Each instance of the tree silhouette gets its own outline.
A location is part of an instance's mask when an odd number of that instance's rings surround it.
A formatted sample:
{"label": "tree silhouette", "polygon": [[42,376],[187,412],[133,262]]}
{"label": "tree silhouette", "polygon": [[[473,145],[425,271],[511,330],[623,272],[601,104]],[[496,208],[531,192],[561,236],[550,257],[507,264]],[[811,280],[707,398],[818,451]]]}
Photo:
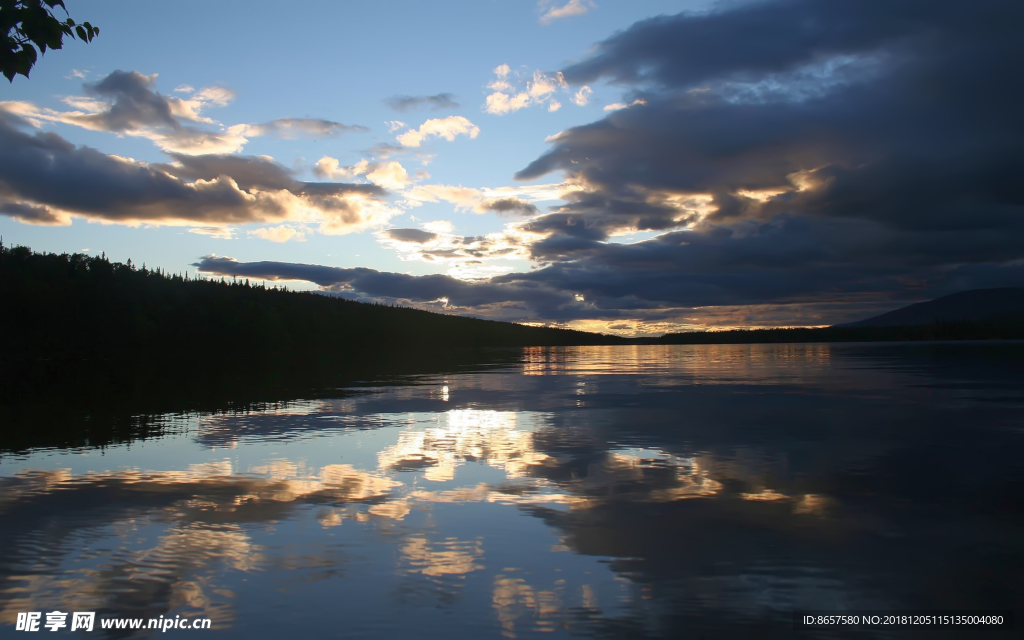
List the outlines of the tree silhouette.
{"label": "tree silhouette", "polygon": [[62,21],[52,13],[58,7],[68,14],[63,0],[0,0],[0,26],[4,34],[4,43],[0,51],[0,70],[11,83],[18,73],[27,78],[38,57],[48,49],[62,49],[64,37],[76,38],[89,43],[99,33],[99,29],[86,22],[79,24],[69,17]]}

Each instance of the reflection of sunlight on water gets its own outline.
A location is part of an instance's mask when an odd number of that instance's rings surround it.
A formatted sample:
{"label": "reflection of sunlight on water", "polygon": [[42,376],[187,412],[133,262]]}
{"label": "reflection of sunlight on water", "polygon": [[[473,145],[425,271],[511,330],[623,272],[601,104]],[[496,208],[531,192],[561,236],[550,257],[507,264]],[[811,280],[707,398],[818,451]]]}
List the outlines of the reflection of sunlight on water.
{"label": "reflection of sunlight on water", "polygon": [[609,499],[626,500],[637,502],[662,502],[714,496],[722,490],[724,485],[708,476],[708,472],[693,458],[677,456],[660,450],[629,448],[610,451],[603,466],[592,470],[580,484],[580,491],[596,497],[604,495]]}
{"label": "reflection of sunlight on water", "polygon": [[564,581],[549,590],[536,589],[528,584],[525,579],[498,574],[494,580],[492,601],[502,628],[502,635],[507,638],[516,638],[516,624],[522,617],[533,623],[531,631],[547,632],[554,631],[564,612],[562,601],[565,588]]}
{"label": "reflection of sunlight on water", "polygon": [[[210,618],[215,628],[230,627],[236,616],[230,603],[234,595],[221,580],[224,570],[251,571],[263,561],[261,550],[239,526],[192,523],[171,525],[151,548],[137,547],[126,542],[111,550],[106,562],[101,566],[80,565],[60,574],[35,572],[22,575],[12,574],[4,577],[21,587],[4,589],[5,600],[0,603],[0,621],[13,621],[19,611],[44,609],[68,611],[113,610],[129,615],[155,616],[167,610],[175,610],[189,616],[200,615]],[[138,531],[133,520],[116,526],[118,536],[134,538]],[[87,549],[77,554],[79,560],[87,560],[91,555]],[[156,598],[166,600],[163,606]]]}
{"label": "reflection of sunlight on water", "polygon": [[[23,545],[29,564],[5,580],[0,619],[43,601],[54,608],[199,611],[230,627],[238,604],[225,576],[232,572],[279,577],[287,554],[259,535],[306,517],[312,527],[281,527],[299,545],[315,546],[331,536],[387,565],[387,576],[449,596],[476,579],[490,589],[491,610],[504,636],[553,631],[606,616],[617,603],[629,608],[652,598],[651,589],[625,578],[613,583],[610,570],[596,582],[581,573],[541,577],[484,562],[504,554],[550,553],[552,567],[574,552],[624,561],[617,544],[628,547],[629,523],[613,522],[623,512],[671,513],[672,502],[685,500],[690,515],[717,503],[737,513],[780,513],[806,526],[830,522],[807,516],[836,515],[834,499],[773,481],[786,473],[783,461],[737,445],[728,455],[691,451],[690,445],[620,446],[590,420],[590,409],[573,413],[484,409],[461,403],[468,378],[437,379],[429,386],[393,390],[394,398],[420,402],[404,413],[383,402],[367,410],[351,399],[286,403],[258,411],[192,417],[192,433],[214,459],[160,472],[136,466],[73,473],[71,468],[20,471],[0,487],[0,518],[13,506],[64,493],[109,496],[129,504],[102,523],[121,547],[91,551],[94,568],[57,571],[41,562],[48,541],[45,524],[35,523]],[[686,384],[783,379],[763,372],[781,367],[794,376],[812,376],[831,365],[828,344],[759,351],[746,344],[691,352],[684,348],[526,349],[525,374],[657,374],[639,384],[646,386],[680,384],[661,372],[692,377]],[[521,548],[477,534],[475,515],[497,511],[543,517],[536,521],[544,532],[525,535]],[[598,400],[607,380],[571,379],[563,388],[572,400]],[[734,591],[750,595],[747,586],[722,577],[698,586],[727,600]],[[515,384],[495,379],[476,383],[498,395]],[[79,559],[71,545],[58,551],[59,563],[72,564]],[[333,556],[310,560],[334,571],[338,562]],[[582,525],[600,533],[583,541],[576,535]],[[96,527],[95,516],[84,507],[79,519]],[[136,589],[137,601],[126,602],[120,594]],[[148,526],[150,540],[137,533]]]}
{"label": "reflection of sunlight on water", "polygon": [[369,513],[375,516],[396,520],[401,520],[411,512],[411,507],[408,501],[397,500],[399,501],[391,501],[371,506],[368,510]]}
{"label": "reflection of sunlight on water", "polygon": [[536,421],[538,416],[522,416],[515,412],[488,411],[471,409],[445,411],[437,420],[445,425],[423,430],[408,430],[401,433],[397,444],[378,453],[379,469],[396,471],[422,469],[427,480],[442,482],[453,480],[458,467],[469,461],[483,461],[495,468],[504,470],[510,478],[522,477],[530,466],[544,463],[548,456],[534,450],[532,430],[519,429],[519,418]]}
{"label": "reflection of sunlight on water", "polygon": [[813,494],[806,494],[794,505],[794,514],[816,515],[821,516],[826,514],[829,508],[835,506],[835,501],[829,497]]}
{"label": "reflection of sunlight on water", "polygon": [[483,540],[479,538],[473,541],[462,541],[451,536],[442,541],[431,543],[423,534],[409,536],[399,550],[402,556],[401,561],[408,565],[407,571],[433,577],[446,576],[464,576],[469,573],[485,569],[481,561],[484,555]]}
{"label": "reflection of sunlight on water", "polygon": [[770,489],[765,489],[757,493],[741,493],[740,495],[742,499],[750,501],[771,501],[788,500],[790,497]]}
{"label": "reflection of sunlight on water", "polygon": [[721,345],[643,345],[567,347],[562,348],[532,347],[523,350],[522,373],[529,376],[542,375],[633,375],[669,376],[653,384],[674,385],[679,383],[679,378],[692,378],[694,382],[702,384],[720,384],[741,381],[757,384],[778,384],[782,382],[820,383],[820,375],[832,365],[832,346],[828,344],[725,344]]}
{"label": "reflection of sunlight on water", "polygon": [[[8,577],[7,600],[0,608],[3,620],[42,601],[55,608],[86,610],[109,608],[160,613],[168,611],[199,612],[228,627],[236,617],[233,592],[223,584],[225,571],[245,573],[269,570],[270,557],[243,522],[274,524],[297,516],[288,509],[316,505],[312,515],[324,535],[337,531],[346,520],[361,528],[376,527],[377,535],[394,539],[399,574],[428,580],[449,597],[469,575],[485,570],[485,537],[435,537],[421,523],[435,505],[499,504],[575,515],[619,503],[659,503],[720,496],[725,478],[743,478],[753,489],[738,496],[745,501],[788,504],[793,515],[824,515],[833,503],[823,495],[790,496],[761,484],[766,462],[750,456],[723,461],[703,455],[678,455],[658,448],[612,447],[587,455],[582,467],[571,454],[550,455],[538,449],[537,433],[573,435],[554,425],[551,414],[462,408],[438,413],[402,414],[404,419],[368,415],[367,420],[403,425],[392,444],[378,447],[375,469],[365,470],[348,463],[311,464],[305,458],[277,455],[245,464],[234,458],[195,463],[177,470],[145,471],[135,468],[74,474],[68,469],[22,471],[0,494],[0,513],[15,503],[75,489],[134,492],[142,502],[155,504],[146,513],[130,511],[110,524],[133,532],[143,523],[163,522],[164,529],[153,545],[143,543],[98,553],[110,570],[88,569],[57,574],[26,571]],[[549,585],[506,568],[492,578],[492,605],[503,635],[551,631],[608,613],[599,609],[597,591],[589,584],[556,579]],[[502,471],[506,482],[480,482],[433,491],[418,486],[416,481],[456,482],[462,467],[474,463]],[[127,602],[116,594],[125,583],[160,586],[161,594]],[[606,607],[619,601],[631,607],[650,594],[624,579],[625,593],[607,599]],[[573,551],[564,535],[562,541],[542,547],[550,553]],[[291,413],[298,419],[316,419],[316,412]],[[230,429],[230,421],[219,415],[219,428]],[[584,439],[587,447],[600,447],[600,441]],[[59,594],[42,600],[40,592]],[[177,496],[160,503],[160,495]],[[558,471],[574,467],[570,476]],[[66,560],[76,556],[64,550]]]}
{"label": "reflection of sunlight on water", "polygon": [[[617,577],[603,584],[606,601],[603,607],[597,589],[589,582],[590,576],[580,576],[583,584],[563,578],[551,580],[548,586],[540,586],[541,579],[523,575],[521,569],[507,567],[493,577],[491,601],[501,628],[501,636],[512,639],[523,633],[548,633],[577,627],[584,628],[585,624],[616,613],[637,608],[640,592],[631,581]],[[608,589],[618,583],[618,597],[610,597],[615,592]]]}

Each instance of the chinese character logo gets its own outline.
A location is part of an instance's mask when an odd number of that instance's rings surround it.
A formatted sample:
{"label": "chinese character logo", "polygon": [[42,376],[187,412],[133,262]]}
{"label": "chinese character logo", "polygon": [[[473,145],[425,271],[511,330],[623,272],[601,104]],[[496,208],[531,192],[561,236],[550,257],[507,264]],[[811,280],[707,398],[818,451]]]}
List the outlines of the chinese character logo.
{"label": "chinese character logo", "polygon": [[52,632],[67,626],[66,620],[69,613],[55,610],[46,614],[46,623],[43,625]]}
{"label": "chinese character logo", "polygon": [[95,612],[73,612],[71,631],[82,629],[92,632],[95,618]]}
{"label": "chinese character logo", "polygon": [[19,612],[17,617],[16,628],[17,631],[38,631],[41,617],[41,612]]}

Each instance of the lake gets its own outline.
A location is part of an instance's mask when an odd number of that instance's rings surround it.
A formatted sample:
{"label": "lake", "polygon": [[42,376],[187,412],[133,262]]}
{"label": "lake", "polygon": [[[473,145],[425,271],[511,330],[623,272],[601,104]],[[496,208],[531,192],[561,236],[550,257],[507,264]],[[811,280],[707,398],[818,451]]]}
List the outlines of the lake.
{"label": "lake", "polygon": [[[525,349],[515,358],[338,391],[335,395],[223,411],[150,416],[151,436],[105,447],[39,448],[0,454],[0,637],[15,637],[18,613],[96,612],[95,636],[131,634],[98,629],[101,618],[209,619],[213,631],[169,630],[168,634],[271,639],[292,634],[351,638],[708,637],[908,637],[908,629],[793,630],[793,610],[1020,610],[1024,588],[1024,345],[1017,343],[635,346]],[[964,630],[928,629],[913,637],[964,637]],[[966,636],[1003,637],[1004,631],[988,630]]]}

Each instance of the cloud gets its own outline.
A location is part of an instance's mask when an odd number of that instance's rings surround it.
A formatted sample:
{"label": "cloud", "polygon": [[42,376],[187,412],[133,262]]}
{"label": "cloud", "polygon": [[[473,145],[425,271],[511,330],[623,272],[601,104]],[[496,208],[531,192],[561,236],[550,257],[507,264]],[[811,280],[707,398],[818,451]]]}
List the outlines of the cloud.
{"label": "cloud", "polygon": [[292,139],[303,136],[312,137],[334,137],[343,133],[352,132],[366,132],[370,130],[366,127],[359,125],[346,125],[342,123],[323,119],[297,118],[283,118],[259,124],[246,124],[233,126],[228,130],[248,137],[264,136],[272,136],[287,139]]}
{"label": "cloud", "polygon": [[[450,202],[456,211],[518,214],[497,234],[461,237],[449,226],[380,230],[375,237],[402,257],[446,266],[450,276],[422,277],[284,263],[207,264],[301,276],[338,294],[365,299],[409,300],[425,305],[446,296],[457,309],[494,318],[625,327],[829,323],[958,290],[1024,282],[1024,198],[1016,182],[1023,169],[1024,125],[1016,112],[1024,90],[1013,78],[1024,48],[1018,37],[1024,10],[1012,3],[980,0],[981,6],[939,0],[926,6],[870,0],[766,0],[755,3],[722,3],[706,11],[643,20],[601,42],[559,74],[495,69],[485,108],[497,115],[532,106],[592,102],[590,87],[605,82],[623,92],[601,119],[551,135],[548,149],[515,176],[531,182],[556,173],[553,184],[496,189],[413,183],[388,171],[381,155],[346,168],[329,156],[316,163],[320,178],[352,180],[383,169],[406,207],[425,202]],[[269,159],[246,157],[234,164],[221,154],[190,162],[182,152],[166,165],[149,165],[72,146],[52,134],[23,135],[12,122],[66,118],[22,103],[6,103],[5,129],[0,129],[0,210],[31,223],[59,224],[78,215],[104,221],[167,219],[196,227],[234,224],[230,219],[275,226],[321,224],[331,210],[320,201],[338,199],[360,204],[339,229],[382,227],[390,217],[381,186],[303,183]],[[91,93],[68,105],[83,116],[109,113],[95,123],[130,122],[129,126],[181,137],[148,94]],[[182,126],[217,134],[206,114],[230,93],[191,94],[168,113]],[[458,130],[426,125],[404,131],[398,141],[413,149],[432,136],[477,135],[467,119]],[[95,179],[81,179],[79,169],[50,173],[41,158],[58,166],[89,154]],[[71,210],[64,192],[82,191]],[[154,204],[139,201],[139,193],[153,194]],[[537,202],[561,200],[541,209]]]}
{"label": "cloud", "polygon": [[[625,85],[698,88],[725,80],[754,82],[817,62],[842,60],[844,56],[891,54],[901,55],[933,45],[922,39],[935,27],[948,36],[955,12],[948,0],[943,0],[935,15],[920,21],[914,19],[919,8],[911,5],[886,8],[880,0],[868,0],[864,3],[840,2],[822,5],[810,0],[773,0],[765,2],[722,5],[710,12],[698,14],[685,12],[672,16],[660,16],[642,21],[598,44],[591,56],[563,70],[567,80],[574,84],[593,82],[601,78]],[[873,24],[862,10],[866,6],[877,12],[879,20]],[[963,25],[968,29],[986,28],[976,22]],[[773,37],[758,37],[770,32]]]}
{"label": "cloud", "polygon": [[527,107],[531,102],[529,94],[524,92],[514,95],[510,95],[499,92],[495,92],[487,96],[486,101],[486,111],[492,114],[501,115],[515,111]]}
{"label": "cloud", "polygon": [[628,104],[622,103],[615,103],[607,105],[602,109],[605,111],[615,111],[637,106],[642,106],[647,104],[646,100],[638,99]]}
{"label": "cloud", "polygon": [[366,153],[377,160],[385,160],[397,156],[403,155],[408,151],[404,146],[385,143],[378,143],[368,150]]}
{"label": "cloud", "polygon": [[514,314],[529,316],[539,314],[565,306],[580,306],[573,295],[534,285],[496,284],[486,281],[465,281],[445,275],[416,276],[386,272],[365,268],[344,268],[307,264],[265,261],[261,262],[241,262],[229,257],[205,256],[192,265],[201,272],[219,276],[235,276],[273,281],[286,280],[303,280],[317,284],[325,291],[339,293],[359,300],[391,300],[428,308],[442,298],[448,298],[448,308],[459,311],[469,309],[483,311],[483,315],[500,315],[510,308]]}
{"label": "cloud", "polygon": [[270,241],[280,243],[287,242],[292,240],[302,242],[306,239],[305,234],[303,231],[287,225],[281,225],[273,227],[256,229],[248,232],[248,234],[254,236]]}
{"label": "cloud", "polygon": [[[445,185],[410,185],[401,193],[408,203],[450,201],[457,210],[523,214],[495,235],[461,236],[442,226],[380,231],[377,239],[405,259],[445,265],[467,288],[451,283],[418,293],[419,277],[350,274],[323,287],[365,300],[377,296],[427,305],[445,296],[455,308],[486,317],[644,330],[708,326],[831,323],[959,289],[1024,282],[1024,203],[1011,177],[1020,174],[1019,150],[1024,133],[1011,105],[1019,103],[1021,88],[997,79],[1011,75],[1006,63],[1021,49],[1017,41],[994,24],[1018,24],[1021,16],[1000,4],[985,5],[1000,21],[966,20],[953,3],[938,3],[925,20],[910,17],[903,6],[795,1],[722,5],[707,14],[684,14],[643,21],[597,45],[590,56],[564,70],[565,87],[550,74],[522,79],[505,64],[497,69],[491,88],[495,110],[552,101],[558,92],[568,92],[578,103],[590,98],[582,83],[607,81],[622,87],[625,95],[600,120],[552,135],[549,150],[516,175],[529,181],[557,171],[566,177],[543,194]],[[528,260],[537,268],[503,273],[511,265]],[[534,203],[547,198],[563,201],[541,212]],[[766,24],[780,37],[758,40]],[[314,267],[294,267],[312,278]]]}
{"label": "cloud", "polygon": [[300,222],[317,225],[320,233],[341,234],[381,226],[400,211],[384,202],[387,192],[375,185],[300,182],[289,171],[265,157],[244,156],[171,154],[172,163],[150,164],[102,153],[88,147],[77,147],[55,133],[41,132],[30,135],[17,128],[21,119],[0,108],[0,197],[5,215],[34,224],[66,224],[73,216],[105,223],[189,226],[197,228],[257,223]]}
{"label": "cloud", "polygon": [[98,82],[85,84],[86,96],[68,96],[63,101],[73,109],[68,111],[40,108],[28,102],[0,102],[0,107],[10,112],[19,114],[34,126],[41,126],[42,122],[55,122],[89,129],[149,139],[165,150],[181,153],[228,153],[240,151],[247,139],[237,133],[225,131],[213,131],[197,126],[216,124],[202,114],[206,108],[227,105],[235,97],[232,91],[218,87],[208,87],[187,98],[167,97],[155,91],[156,74],[147,76],[134,71],[128,72],[117,70]]}
{"label": "cloud", "polygon": [[229,132],[215,132],[184,124],[182,120],[198,124],[216,124],[202,113],[209,107],[224,107],[234,100],[236,94],[228,89],[212,86],[197,91],[187,98],[167,97],[155,91],[156,74],[147,76],[135,71],[127,72],[118,70],[96,83],[85,85],[87,99],[68,98],[64,101],[80,111],[62,113],[58,120],[66,124],[73,124],[89,129],[148,138],[167,150],[185,153],[219,153],[239,151],[245,143],[245,139]]}
{"label": "cloud", "polygon": [[448,93],[441,93],[431,96],[418,96],[400,95],[391,97],[384,100],[384,103],[396,111],[405,112],[410,111],[425,106],[429,106],[432,110],[453,109],[459,108],[460,104],[456,102],[454,94]]}
{"label": "cloud", "polygon": [[[563,105],[553,97],[559,92],[571,93],[569,86],[561,73],[547,74],[538,70],[524,80],[522,74],[518,73],[513,74],[508,65],[504,64],[494,69],[495,79],[487,86],[492,92],[486,96],[484,108],[487,112],[496,115],[503,115],[536,105],[547,105],[549,112],[557,111]],[[591,91],[588,86],[578,90],[588,96]],[[574,97],[569,97],[573,102],[579,104],[586,104],[586,99],[581,103]]]}
{"label": "cloud", "polygon": [[410,129],[396,137],[397,142],[406,147],[419,147],[424,140],[430,137],[437,137],[452,141],[459,135],[465,135],[472,139],[477,137],[479,133],[479,128],[466,118],[462,116],[450,116],[446,118],[426,120],[418,129]]}
{"label": "cloud", "polygon": [[[407,228],[377,232],[381,243],[401,251],[402,258],[454,265],[447,276],[417,276],[381,272],[363,268],[347,269],[303,264],[270,262],[240,263],[228,258],[207,257],[194,265],[209,274],[281,280],[307,280],[326,290],[354,299],[387,301],[429,308],[442,298],[448,298],[450,310],[479,317],[546,324],[561,323],[573,327],[630,334],[635,331],[646,334],[706,327],[805,325],[818,325],[865,316],[893,307],[900,291],[834,294],[830,301],[807,297],[780,304],[752,302],[755,297],[777,296],[793,283],[785,277],[774,281],[769,274],[754,275],[744,271],[743,262],[751,255],[723,256],[721,244],[711,245],[690,263],[666,271],[662,264],[672,257],[671,246],[684,242],[676,238],[654,240],[638,245],[612,245],[609,250],[618,254],[612,265],[593,261],[565,262],[525,273],[505,273],[472,263],[472,253],[487,255],[507,248],[485,238],[443,238],[444,233]],[[772,237],[756,240],[750,249],[771,251]],[[703,266],[712,267],[697,280],[686,279],[684,275]],[[834,269],[816,276],[823,285],[842,272]],[[1002,276],[1008,280],[1024,276],[1024,266]],[[716,256],[722,260],[717,269],[700,262]],[[737,281],[744,284],[746,291],[729,290]],[[721,268],[731,264],[737,269]]]}
{"label": "cloud", "polygon": [[533,204],[516,197],[506,197],[490,200],[484,200],[478,205],[483,209],[503,214],[512,214],[530,216],[538,213],[538,208]]}
{"label": "cloud", "polygon": [[72,224],[69,216],[55,212],[49,207],[24,202],[0,201],[0,215],[4,215],[26,224],[42,226],[66,226]]}
{"label": "cloud", "polygon": [[328,156],[324,156],[314,164],[313,171],[316,176],[323,178],[333,179],[337,178],[350,179],[363,175],[372,182],[386,189],[401,190],[412,182],[405,168],[398,161],[376,162],[370,162],[364,159],[352,166],[341,166],[339,160]]}
{"label": "cloud", "polygon": [[589,86],[584,85],[572,96],[571,101],[578,106],[587,106],[589,99],[593,92]]}
{"label": "cloud", "polygon": [[189,233],[220,239],[230,240],[235,238],[234,229],[222,227],[196,227],[188,229]]}
{"label": "cloud", "polygon": [[[597,6],[588,0],[570,0],[562,6],[551,6],[543,13],[539,19],[539,23],[543,25],[548,25],[558,19],[584,15],[591,9]],[[538,6],[543,7],[551,4],[551,0],[541,0]]]}
{"label": "cloud", "polygon": [[384,236],[394,241],[423,244],[437,239],[438,234],[427,231],[415,229],[390,229],[379,232]]}
{"label": "cloud", "polygon": [[472,210],[484,197],[480,189],[458,186],[433,184],[415,186],[404,193],[406,198],[414,202],[433,202],[444,201],[456,204],[458,209],[467,210]]}
{"label": "cloud", "polygon": [[147,167],[185,181],[211,181],[223,176],[229,178],[242,190],[298,190],[302,185],[294,179],[292,172],[265,156],[222,155],[210,154],[195,156],[188,154],[169,154],[172,162],[167,164],[157,163]]}
{"label": "cloud", "polygon": [[365,172],[367,161],[362,160],[356,165],[342,167],[338,159],[328,156],[324,156],[315,163],[312,169],[314,175],[320,178],[335,179],[341,178],[346,179],[351,179]]}
{"label": "cloud", "polygon": [[67,124],[93,130],[149,139],[167,152],[195,154],[222,154],[239,152],[252,136],[274,136],[289,139],[301,136],[332,137],[342,133],[369,131],[366,127],[313,118],[283,118],[259,124],[241,124],[225,127],[204,114],[210,108],[228,106],[235,98],[235,92],[222,87],[212,86],[197,90],[187,85],[180,85],[173,91],[186,97],[165,96],[155,90],[157,76],[117,70],[98,82],[84,84],[85,96],[67,96],[62,101],[73,110],[67,111],[42,108],[27,102],[8,102],[0,103],[7,111],[18,114],[38,128],[44,122]]}
{"label": "cloud", "polygon": [[446,221],[435,221],[421,225],[424,229],[390,229],[378,231],[376,235],[381,245],[395,251],[401,260],[411,260],[449,266],[448,274],[461,280],[473,280],[484,279],[511,272],[515,268],[507,261],[523,261],[529,258],[528,246],[531,241],[529,234],[510,225],[502,231],[478,236],[462,236],[454,233],[454,226]]}
{"label": "cloud", "polygon": [[387,189],[400,190],[406,187],[411,181],[406,169],[397,161],[390,161],[383,163],[376,163],[376,167],[366,172],[366,176],[370,181]]}
{"label": "cloud", "polygon": [[573,189],[569,184],[546,184],[526,185],[518,187],[478,188],[436,184],[414,185],[401,194],[409,201],[421,203],[445,201],[456,205],[457,210],[482,214],[490,212],[524,215],[533,215],[539,211],[532,202],[561,199],[566,191]]}
{"label": "cloud", "polygon": [[[809,318],[798,310],[824,298],[864,307],[901,297],[919,300],[961,288],[995,285],[1019,274],[1024,254],[1024,201],[1012,178],[1024,168],[1017,150],[1024,141],[1024,125],[1011,106],[1024,97],[1022,87],[1002,80],[1012,74],[1009,60],[1024,54],[1024,47],[1004,25],[1024,25],[1024,11],[998,2],[982,2],[985,20],[969,18],[955,2],[930,3],[926,15],[912,5],[891,5],[879,1],[823,3],[803,0],[724,4],[705,14],[685,13],[642,21],[598,44],[589,56],[562,71],[568,84],[608,81],[624,88],[630,108],[610,111],[604,119],[551,136],[551,148],[515,176],[530,181],[557,170],[579,188],[561,206],[525,221],[521,227],[543,237],[530,245],[532,260],[547,266],[517,277],[579,292],[600,309],[680,309],[711,305],[788,305],[793,318]],[[637,233],[649,234],[637,242],[617,242]],[[842,303],[829,312],[843,317]]]}

